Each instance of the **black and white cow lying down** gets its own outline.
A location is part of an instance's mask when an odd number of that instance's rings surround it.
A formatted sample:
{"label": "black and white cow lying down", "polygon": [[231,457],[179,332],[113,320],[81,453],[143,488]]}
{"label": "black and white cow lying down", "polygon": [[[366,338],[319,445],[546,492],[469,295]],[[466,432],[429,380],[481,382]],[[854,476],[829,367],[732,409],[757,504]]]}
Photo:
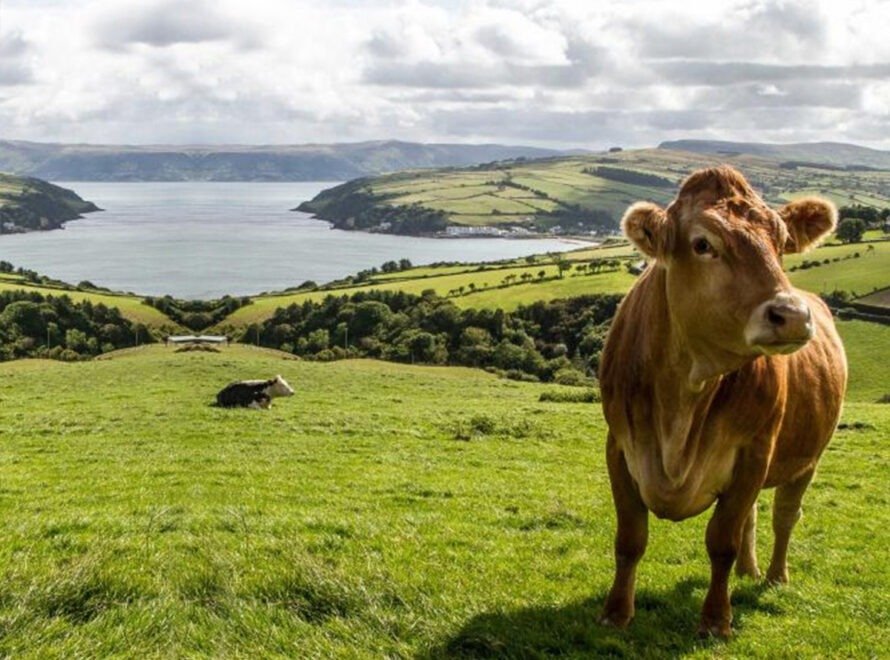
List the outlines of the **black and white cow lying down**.
{"label": "black and white cow lying down", "polygon": [[220,407],[247,407],[261,409],[269,409],[273,398],[291,396],[295,393],[291,386],[278,374],[276,377],[268,380],[257,380],[237,381],[228,385],[219,392],[216,397],[216,404]]}

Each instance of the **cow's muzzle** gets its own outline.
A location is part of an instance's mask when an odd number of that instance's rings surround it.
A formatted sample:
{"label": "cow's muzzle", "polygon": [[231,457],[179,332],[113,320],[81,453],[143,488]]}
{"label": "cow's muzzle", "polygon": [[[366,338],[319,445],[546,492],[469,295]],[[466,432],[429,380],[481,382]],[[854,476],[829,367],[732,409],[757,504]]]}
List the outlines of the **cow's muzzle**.
{"label": "cow's muzzle", "polygon": [[810,308],[801,297],[793,293],[779,293],[773,298],[759,305],[752,314],[746,327],[745,338],[749,346],[761,353],[770,354],[785,354],[794,352],[806,344],[814,335],[814,327]]}

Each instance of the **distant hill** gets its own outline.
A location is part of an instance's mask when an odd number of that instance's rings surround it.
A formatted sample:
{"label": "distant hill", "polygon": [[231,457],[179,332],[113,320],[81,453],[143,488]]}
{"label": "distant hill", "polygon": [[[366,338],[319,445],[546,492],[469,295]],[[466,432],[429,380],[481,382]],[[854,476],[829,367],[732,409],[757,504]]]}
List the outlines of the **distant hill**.
{"label": "distant hill", "polygon": [[781,204],[804,195],[821,195],[834,201],[839,206],[858,204],[879,208],[890,207],[890,171],[867,166],[814,163],[816,152],[803,150],[767,156],[742,153],[717,153],[673,150],[658,148],[496,163],[478,166],[406,172],[353,180],[321,192],[298,208],[333,223],[338,228],[402,234],[471,235],[546,233],[572,235],[615,232],[620,216],[633,201],[650,200],[663,204],[672,200],[679,182],[693,170],[728,162],[739,168],[770,203]]}
{"label": "distant hill", "polygon": [[95,204],[84,200],[72,191],[38,179],[0,174],[0,234],[60,228],[64,222],[80,218],[82,214],[100,210]]}
{"label": "distant hill", "polygon": [[305,181],[344,180],[408,169],[474,165],[498,160],[544,157],[567,153],[548,149],[490,144],[424,144],[396,141],[380,141],[353,143],[268,146],[151,146],[55,144],[0,140],[0,171],[58,181]]}
{"label": "distant hill", "polygon": [[885,170],[890,170],[890,151],[882,151],[851,144],[827,142],[784,144],[752,143],[703,140],[679,140],[660,143],[659,149],[663,149],[720,155],[731,157],[740,154],[757,155],[797,164],[820,164],[853,169],[864,167]]}

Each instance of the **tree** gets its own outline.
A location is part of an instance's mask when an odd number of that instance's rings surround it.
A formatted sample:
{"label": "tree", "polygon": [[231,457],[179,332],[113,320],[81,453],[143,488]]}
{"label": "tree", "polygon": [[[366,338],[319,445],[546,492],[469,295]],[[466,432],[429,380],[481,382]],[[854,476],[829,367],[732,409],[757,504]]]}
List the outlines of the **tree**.
{"label": "tree", "polygon": [[863,235],[866,230],[866,224],[864,220],[857,218],[844,218],[838,225],[836,233],[837,237],[844,243],[856,243],[861,241]]}
{"label": "tree", "polygon": [[572,268],[571,262],[567,260],[564,256],[560,254],[556,254],[553,259],[558,271],[559,278],[562,279],[565,272]]}
{"label": "tree", "polygon": [[329,332],[325,329],[318,329],[308,334],[307,341],[307,350],[311,353],[317,353],[328,348],[330,344]]}
{"label": "tree", "polygon": [[67,348],[78,353],[80,353],[87,349],[87,337],[85,333],[75,328],[67,330],[65,337],[65,344]]}

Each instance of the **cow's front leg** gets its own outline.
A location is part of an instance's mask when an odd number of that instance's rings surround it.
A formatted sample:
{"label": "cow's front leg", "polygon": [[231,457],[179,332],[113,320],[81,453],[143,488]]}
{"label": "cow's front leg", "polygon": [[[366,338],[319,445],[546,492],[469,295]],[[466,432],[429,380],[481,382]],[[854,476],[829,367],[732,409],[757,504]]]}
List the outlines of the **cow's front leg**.
{"label": "cow's front leg", "polygon": [[605,624],[624,628],[634,617],[634,599],[636,566],[645,552],[648,535],[648,511],[627,468],[625,459],[610,434],[607,446],[607,462],[617,519],[617,529],[615,543],[615,556],[616,566],[613,584],[607,598],[601,620]]}
{"label": "cow's front leg", "polygon": [[736,574],[741,577],[746,576],[756,580],[760,578],[760,572],[757,564],[756,547],[757,505],[756,500],[744,524],[739,555],[736,561]]}
{"label": "cow's front leg", "polygon": [[766,473],[768,460],[762,457],[746,456],[735,467],[736,476],[728,488],[719,498],[706,532],[706,543],[711,565],[711,581],[703,606],[698,634],[705,636],[729,637],[731,633],[732,614],[729,593],[729,577],[740,548],[745,525],[760,492]]}

